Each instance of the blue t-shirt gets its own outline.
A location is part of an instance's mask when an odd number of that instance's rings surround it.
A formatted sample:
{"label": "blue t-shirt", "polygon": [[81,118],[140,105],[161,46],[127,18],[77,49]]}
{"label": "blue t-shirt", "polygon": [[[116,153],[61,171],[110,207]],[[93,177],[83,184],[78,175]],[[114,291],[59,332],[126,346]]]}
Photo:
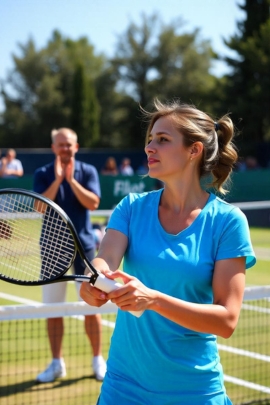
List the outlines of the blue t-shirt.
{"label": "blue t-shirt", "polygon": [[[252,267],[256,261],[250,240],[248,224],[245,216],[239,209],[210,194],[207,204],[191,225],[176,235],[168,234],[161,225],[158,218],[158,208],[162,190],[147,193],[131,194],[124,198],[115,209],[109,221],[108,228],[117,230],[128,236],[128,247],[125,254],[123,267],[124,271],[138,278],[148,287],[189,302],[208,304],[213,303],[212,279],[215,261],[238,257],[246,256],[246,268]],[[134,404],[177,405],[204,405],[208,404],[223,405],[231,403],[226,395],[215,335],[196,332],[181,326],[150,310],[145,311],[141,318],[137,318],[126,312],[119,310],[111,344],[108,362],[108,370],[103,384],[99,405],[115,404],[128,405]]]}
{"label": "blue t-shirt", "polygon": [[[74,194],[70,186],[65,179],[61,184],[55,199],[55,201],[66,213],[74,224],[85,251],[95,248],[95,242],[90,215],[90,211],[83,206],[78,200]],[[101,196],[99,179],[97,171],[94,166],[79,161],[75,161],[74,178],[86,189],[93,192],[99,197]],[[41,194],[50,186],[55,179],[54,162],[53,162],[36,170],[34,174],[34,191]]]}

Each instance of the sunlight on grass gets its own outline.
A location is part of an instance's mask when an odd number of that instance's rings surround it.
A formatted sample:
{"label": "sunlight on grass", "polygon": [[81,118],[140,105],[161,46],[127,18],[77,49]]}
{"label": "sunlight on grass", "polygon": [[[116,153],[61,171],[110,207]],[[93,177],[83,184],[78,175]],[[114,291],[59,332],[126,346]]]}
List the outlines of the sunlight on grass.
{"label": "sunlight on grass", "polygon": [[266,247],[270,249],[270,229],[268,228],[252,228],[250,229],[252,244],[253,242],[254,247]]}

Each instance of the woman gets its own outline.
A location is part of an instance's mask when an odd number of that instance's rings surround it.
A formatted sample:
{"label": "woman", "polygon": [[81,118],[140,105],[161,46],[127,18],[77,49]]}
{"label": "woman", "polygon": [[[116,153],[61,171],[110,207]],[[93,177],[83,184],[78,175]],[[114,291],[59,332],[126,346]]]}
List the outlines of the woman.
{"label": "woman", "polygon": [[[225,183],[229,178],[237,156],[232,140],[234,131],[231,119],[226,115],[216,122],[195,107],[174,102],[165,104],[155,101],[156,112],[146,114],[150,119],[146,140],[145,150],[148,160],[149,176],[164,182],[164,188],[144,194],[130,194],[119,203],[111,217],[97,257],[93,261],[93,265],[110,278],[122,278],[124,286],[108,294],[102,292],[87,283],[82,283],[81,297],[91,305],[100,306],[111,299],[120,309],[112,339],[106,373],[98,404],[144,405],[226,405],[231,404],[224,387],[222,370],[217,349],[216,336],[229,338],[237,325],[245,286],[245,269],[254,265],[256,260],[252,249],[246,217],[238,208],[225,202],[212,193],[205,191],[201,185],[202,176],[212,175],[212,187],[225,195]],[[145,311],[140,318],[133,317],[128,311]],[[123,273],[118,269],[124,256]]]}

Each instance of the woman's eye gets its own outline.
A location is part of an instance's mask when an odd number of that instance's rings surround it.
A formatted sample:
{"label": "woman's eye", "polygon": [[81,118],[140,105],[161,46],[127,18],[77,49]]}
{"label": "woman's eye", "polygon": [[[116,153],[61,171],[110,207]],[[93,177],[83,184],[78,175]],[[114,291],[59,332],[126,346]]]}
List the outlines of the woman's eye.
{"label": "woman's eye", "polygon": [[160,142],[167,142],[167,138],[163,137],[160,137]]}

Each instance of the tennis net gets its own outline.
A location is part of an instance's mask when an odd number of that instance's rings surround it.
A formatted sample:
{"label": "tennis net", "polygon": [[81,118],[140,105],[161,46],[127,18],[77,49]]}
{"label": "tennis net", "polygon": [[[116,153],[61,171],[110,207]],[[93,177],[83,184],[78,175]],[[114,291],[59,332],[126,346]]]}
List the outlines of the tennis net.
{"label": "tennis net", "polygon": [[[97,313],[101,313],[103,329],[102,333],[103,355],[107,358],[111,335],[114,327],[116,308],[113,304],[108,303],[102,308],[91,308],[83,302],[58,304],[10,305],[0,307],[0,340],[1,344],[0,359],[0,401],[2,405],[43,404],[71,405],[80,404],[95,405],[98,397],[101,383],[95,380],[91,366],[92,353],[83,328],[83,315]],[[225,376],[225,383],[228,394],[235,405],[242,404],[270,404],[270,286],[246,288],[242,310],[238,326],[232,337],[227,340],[219,338],[218,343]],[[45,384],[36,384],[35,379],[36,375],[45,368],[46,364],[50,358],[50,353],[46,330],[46,318],[65,316],[65,331],[63,347],[67,370],[67,377]]]}

